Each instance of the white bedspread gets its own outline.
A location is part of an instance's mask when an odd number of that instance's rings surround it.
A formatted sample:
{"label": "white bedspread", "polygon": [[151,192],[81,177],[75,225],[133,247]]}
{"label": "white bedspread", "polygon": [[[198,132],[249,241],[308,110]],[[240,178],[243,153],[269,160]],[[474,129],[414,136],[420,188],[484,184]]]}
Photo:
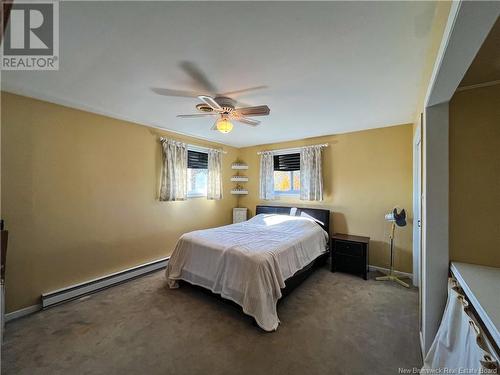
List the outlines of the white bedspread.
{"label": "white bedspread", "polygon": [[318,224],[309,218],[280,215],[268,215],[260,214],[245,222],[204,230],[194,231],[183,235],[179,240],[167,266],[166,275],[171,288],[175,288],[179,279],[204,287],[239,304],[245,313],[255,318],[260,327],[267,331],[277,330],[279,322],[276,306],[278,299],[282,297],[281,288],[285,287],[284,281],[327,250],[328,235]]}

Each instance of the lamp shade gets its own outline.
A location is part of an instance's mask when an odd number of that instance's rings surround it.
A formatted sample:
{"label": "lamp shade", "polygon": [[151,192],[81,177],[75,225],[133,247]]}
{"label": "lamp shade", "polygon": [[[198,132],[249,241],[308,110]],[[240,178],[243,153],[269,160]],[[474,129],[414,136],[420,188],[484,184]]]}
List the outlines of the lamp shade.
{"label": "lamp shade", "polygon": [[218,119],[216,126],[217,130],[221,132],[222,133],[229,133],[233,128],[233,124],[228,120],[224,118],[223,118],[219,120]]}

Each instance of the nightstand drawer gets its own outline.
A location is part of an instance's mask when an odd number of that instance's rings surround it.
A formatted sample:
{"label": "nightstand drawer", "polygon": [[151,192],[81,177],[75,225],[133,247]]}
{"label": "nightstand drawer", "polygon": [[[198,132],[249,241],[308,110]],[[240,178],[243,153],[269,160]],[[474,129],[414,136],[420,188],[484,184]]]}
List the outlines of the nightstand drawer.
{"label": "nightstand drawer", "polygon": [[345,241],[340,240],[336,240],[335,242],[335,246],[334,251],[335,252],[339,254],[347,255],[355,257],[361,257],[364,255],[363,252],[363,245],[360,243],[356,243]]}
{"label": "nightstand drawer", "polygon": [[365,267],[365,262],[361,259],[356,257],[342,256],[334,256],[333,260],[336,264],[336,268],[341,271],[348,272],[356,274],[364,274],[366,271]]}

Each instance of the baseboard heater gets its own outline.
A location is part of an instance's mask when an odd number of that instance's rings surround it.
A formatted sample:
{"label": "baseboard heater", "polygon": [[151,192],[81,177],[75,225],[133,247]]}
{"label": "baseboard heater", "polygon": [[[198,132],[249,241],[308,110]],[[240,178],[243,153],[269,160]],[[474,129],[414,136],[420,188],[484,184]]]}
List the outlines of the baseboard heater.
{"label": "baseboard heater", "polygon": [[169,257],[167,257],[121,271],[102,277],[47,293],[41,295],[43,309],[79,298],[86,295],[102,290],[129,280],[161,269],[166,267]]}

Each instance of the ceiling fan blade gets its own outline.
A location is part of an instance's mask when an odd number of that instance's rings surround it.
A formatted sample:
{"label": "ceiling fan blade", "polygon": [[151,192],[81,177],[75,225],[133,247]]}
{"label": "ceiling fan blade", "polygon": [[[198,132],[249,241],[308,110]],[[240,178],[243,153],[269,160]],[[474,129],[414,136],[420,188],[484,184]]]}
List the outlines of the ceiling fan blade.
{"label": "ceiling fan blade", "polygon": [[262,85],[261,86],[257,86],[243,89],[226,92],[221,94],[221,96],[229,96],[246,92],[264,89],[267,88],[268,88],[268,86]]}
{"label": "ceiling fan blade", "polygon": [[208,105],[214,110],[219,112],[223,112],[224,111],[223,109],[212,97],[204,95],[199,95],[198,98]]}
{"label": "ceiling fan blade", "polygon": [[188,61],[184,61],[180,63],[181,68],[198,84],[209,94],[214,94],[217,92],[216,87],[212,84],[208,78],[198,66],[193,62]]}
{"label": "ceiling fan blade", "polygon": [[260,123],[260,121],[253,119],[248,118],[241,116],[232,116],[233,119],[241,123],[252,126],[258,126]]}
{"label": "ceiling fan blade", "polygon": [[263,105],[261,106],[257,106],[241,108],[238,108],[233,111],[240,115],[245,116],[264,116],[269,115],[270,111],[270,109],[267,105]]}
{"label": "ceiling fan blade", "polygon": [[178,115],[175,117],[184,118],[194,118],[210,116],[219,115],[216,113],[201,113],[199,114],[184,114]]}
{"label": "ceiling fan blade", "polygon": [[154,87],[150,89],[154,92],[154,93],[165,96],[182,97],[186,97],[195,98],[197,97],[201,94],[193,91],[181,90],[180,90],[164,88],[158,88]]}

